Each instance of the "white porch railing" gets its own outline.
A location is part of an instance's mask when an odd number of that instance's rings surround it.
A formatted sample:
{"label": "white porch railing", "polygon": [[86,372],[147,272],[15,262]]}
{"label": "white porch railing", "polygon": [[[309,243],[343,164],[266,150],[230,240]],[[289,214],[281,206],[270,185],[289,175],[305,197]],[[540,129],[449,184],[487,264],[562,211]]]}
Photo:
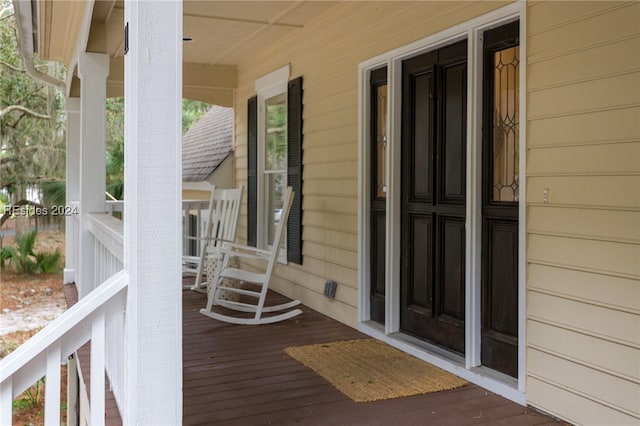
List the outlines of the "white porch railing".
{"label": "white porch railing", "polygon": [[[103,425],[105,404],[104,385],[105,370],[108,375],[113,393],[120,408],[123,409],[124,371],[124,332],[126,297],[129,276],[123,269],[123,221],[114,216],[114,212],[123,215],[124,201],[106,202],[106,213],[88,214],[88,230],[94,240],[94,268],[92,282],[83,284],[89,287],[102,282],[98,287],[89,292],[72,307],[0,362],[0,425],[10,425],[12,421],[12,400],[45,376],[45,424],[60,424],[60,366],[86,342],[91,341],[90,425]],[[183,202],[183,249],[188,250],[189,236],[201,236],[208,202],[199,200],[188,200]],[[78,249],[81,230],[79,214],[72,219],[68,237],[76,243],[68,245],[72,262],[69,266],[77,269],[79,256]],[[194,255],[201,249],[196,246]]]}
{"label": "white porch railing", "polygon": [[[66,268],[71,270],[76,271],[78,267],[79,253],[79,245],[78,243],[80,235],[80,201],[73,201],[69,203],[76,213],[68,217],[66,223],[66,238],[67,242],[65,248]],[[65,275],[65,283],[73,282],[76,278],[74,276],[67,278]]]}
{"label": "white porch railing", "polygon": [[118,218],[122,220],[124,216],[124,200],[106,200],[106,212],[110,215]]}
{"label": "white porch railing", "polygon": [[[98,284],[123,269],[123,221],[108,214],[89,214],[88,229],[94,238],[94,274],[93,281]],[[104,348],[105,366],[110,382],[112,392],[119,407],[123,408],[124,370],[124,358],[122,350],[124,346],[124,308],[123,315],[115,316],[106,326],[106,344]]]}
{"label": "white porch railing", "polygon": [[183,223],[182,230],[183,254],[187,256],[199,256],[200,254],[203,242],[199,240],[203,235],[206,229],[205,218],[209,208],[209,204],[208,200],[183,200],[182,205],[182,217]]}
{"label": "white porch railing", "polygon": [[107,280],[0,362],[0,425],[12,425],[12,400],[38,381],[41,377],[45,376],[45,400],[44,423],[48,425],[60,425],[61,364],[67,363],[68,357],[90,340],[91,344],[91,385],[90,392],[91,403],[90,425],[103,425],[105,408],[105,358],[106,334],[109,325],[123,316],[126,299],[126,290],[128,283],[128,276],[125,271],[121,271]]}
{"label": "white porch railing", "polygon": [[[201,244],[197,244],[197,238],[201,237],[206,228],[205,218],[209,207],[208,200],[183,200],[182,204],[183,232],[182,234],[183,254],[191,256],[199,256],[201,248]],[[124,200],[107,200],[105,209],[107,214],[124,221]]]}
{"label": "white porch railing", "polygon": [[[123,270],[123,222],[107,214],[89,214],[88,229],[94,239],[94,267],[93,282],[84,284],[92,286],[96,283],[102,283],[61,316],[51,323],[0,363],[0,425],[11,425],[13,399],[45,375],[45,424],[60,424],[60,362],[65,363],[67,358],[91,339],[91,355],[90,424],[104,424],[104,385],[105,369],[109,377],[112,390],[117,401],[121,401],[124,384],[124,358],[122,349],[124,345],[124,315],[126,302],[125,291],[129,278]],[[75,216],[71,222],[72,226],[69,237],[76,241],[72,255],[75,263],[78,258],[77,248],[80,235],[79,217]]]}
{"label": "white porch railing", "polygon": [[94,278],[94,282],[102,282],[115,273],[123,269],[123,221],[107,214],[89,214],[89,231],[95,239],[95,248],[94,257],[95,261]]}

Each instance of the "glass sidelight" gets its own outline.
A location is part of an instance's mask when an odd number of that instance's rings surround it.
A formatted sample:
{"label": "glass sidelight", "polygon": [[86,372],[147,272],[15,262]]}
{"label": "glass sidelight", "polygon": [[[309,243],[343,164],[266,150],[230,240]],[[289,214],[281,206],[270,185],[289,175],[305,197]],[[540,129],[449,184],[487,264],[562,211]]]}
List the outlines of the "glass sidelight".
{"label": "glass sidelight", "polygon": [[515,46],[493,52],[493,146],[492,201],[499,202],[517,202],[519,198],[519,105],[519,46]]}
{"label": "glass sidelight", "polygon": [[482,327],[481,360],[483,365],[514,377],[518,374],[518,318],[519,200],[520,171],[519,166],[519,115],[520,109],[519,52],[519,22],[518,21],[484,32],[484,55],[485,65],[483,77],[485,86],[484,96],[483,166],[482,249]]}
{"label": "glass sidelight", "polygon": [[375,130],[374,134],[375,146],[376,167],[375,198],[382,199],[386,199],[386,168],[387,146],[387,131],[386,127],[387,119],[387,84],[381,84],[375,87],[375,110],[376,114],[375,121]]}
{"label": "glass sidelight", "polygon": [[371,273],[370,296],[370,318],[380,323],[385,323],[385,271],[386,251],[385,247],[386,239],[386,202],[387,190],[386,183],[387,173],[386,169],[387,147],[387,119],[388,115],[387,106],[387,70],[385,66],[371,72],[370,85],[370,93],[371,99],[369,107],[371,121],[370,134],[371,160],[370,164],[371,170],[370,212],[371,236],[370,269]]}

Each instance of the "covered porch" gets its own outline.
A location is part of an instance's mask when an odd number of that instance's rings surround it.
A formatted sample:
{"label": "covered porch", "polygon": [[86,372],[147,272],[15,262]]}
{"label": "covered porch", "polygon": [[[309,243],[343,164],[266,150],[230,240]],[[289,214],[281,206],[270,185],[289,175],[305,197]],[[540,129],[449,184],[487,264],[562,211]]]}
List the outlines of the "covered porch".
{"label": "covered porch", "polygon": [[[83,423],[104,424],[106,373],[124,424],[287,423],[353,424],[544,423],[551,420],[528,412],[527,404],[573,423],[634,424],[638,422],[639,299],[638,96],[638,55],[638,2],[573,2],[330,2],[143,1],[99,0],[94,2],[14,0],[26,71],[33,72],[33,54],[67,64],[67,81],[50,81],[67,95],[67,202],[80,213],[68,219],[66,282],[76,282],[80,302],[0,364],[0,424],[11,424],[11,399],[46,374],[47,401],[59,401],[60,364],[91,340],[90,405]],[[181,101],[186,97],[233,108],[233,185],[248,188],[240,213],[238,241],[266,249],[277,190],[285,180],[297,185],[296,225],[288,235],[287,262],[277,266],[271,288],[308,306],[300,317],[279,324],[257,327],[224,325],[198,314],[205,296],[182,291]],[[424,396],[361,404],[352,402],[281,352],[287,346],[365,336],[362,332],[479,385]],[[105,97],[125,95],[125,202],[122,222],[104,212]],[[509,185],[491,181],[498,145],[485,124],[491,122],[496,71],[503,65],[492,49],[520,51],[510,62],[514,84],[508,89],[515,111],[508,145]],[[520,190],[509,201],[489,199],[490,184]],[[58,424],[60,407],[52,402],[45,409],[46,424]],[[286,126],[267,110],[286,108]],[[339,285],[334,298],[322,291],[330,281]],[[510,210],[490,210],[504,201]],[[272,144],[271,134],[288,135]]]}

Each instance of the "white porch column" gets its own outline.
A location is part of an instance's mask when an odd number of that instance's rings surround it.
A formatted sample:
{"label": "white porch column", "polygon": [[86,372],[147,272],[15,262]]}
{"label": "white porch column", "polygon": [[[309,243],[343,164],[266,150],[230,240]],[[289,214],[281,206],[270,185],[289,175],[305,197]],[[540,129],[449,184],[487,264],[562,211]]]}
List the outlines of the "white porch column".
{"label": "white porch column", "polygon": [[[66,205],[71,206],[73,202],[79,201],[80,197],[80,102],[79,98],[70,98],[65,100],[66,121]],[[75,281],[75,274],[77,265],[78,241],[77,229],[78,217],[70,216],[65,216],[65,265],[63,279],[64,284],[68,284]]]}
{"label": "white porch column", "polygon": [[143,0],[125,2],[125,23],[128,27],[128,51],[125,55],[125,215],[124,230],[124,265],[130,276],[127,302],[125,362],[125,399],[127,403],[123,418],[125,425],[182,424],[182,312],[181,297],[181,156],[182,50],[182,1],[155,1]]}
{"label": "white porch column", "polygon": [[106,134],[106,80],[109,73],[109,55],[105,54],[83,52],[79,54],[78,71],[81,81],[80,114],[80,200],[80,226],[78,270],[77,274],[79,298],[83,297],[99,284],[94,282],[94,241],[88,230],[88,213],[105,212],[106,164],[105,144]]}

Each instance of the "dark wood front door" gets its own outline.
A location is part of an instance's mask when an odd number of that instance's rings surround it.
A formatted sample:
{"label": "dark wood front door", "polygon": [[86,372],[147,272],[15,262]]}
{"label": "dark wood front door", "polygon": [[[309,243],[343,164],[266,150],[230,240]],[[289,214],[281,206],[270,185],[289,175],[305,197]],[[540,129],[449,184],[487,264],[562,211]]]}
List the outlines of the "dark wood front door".
{"label": "dark wood front door", "polygon": [[400,326],[403,331],[460,353],[464,353],[465,331],[465,220],[466,176],[466,129],[467,43],[464,41],[403,61],[402,141],[401,268],[401,295]]}
{"label": "dark wood front door", "polygon": [[518,362],[518,263],[519,139],[519,72],[518,21],[484,33],[484,85],[483,153],[482,262],[482,324],[481,361],[484,365],[517,378]]}

